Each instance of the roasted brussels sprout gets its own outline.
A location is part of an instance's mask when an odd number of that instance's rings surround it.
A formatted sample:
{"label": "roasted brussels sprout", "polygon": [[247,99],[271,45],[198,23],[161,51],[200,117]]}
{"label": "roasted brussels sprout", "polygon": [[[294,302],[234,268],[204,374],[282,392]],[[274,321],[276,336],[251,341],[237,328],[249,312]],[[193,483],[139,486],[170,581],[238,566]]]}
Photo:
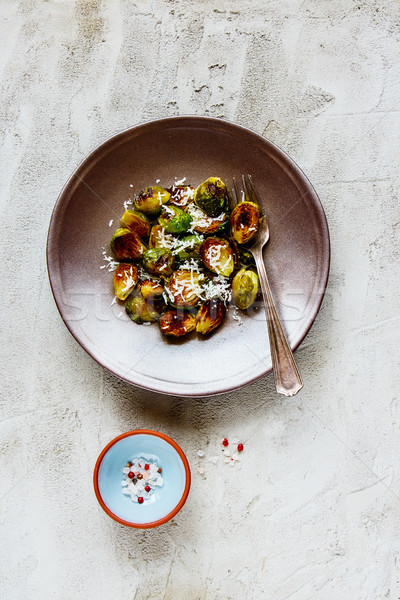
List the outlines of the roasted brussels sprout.
{"label": "roasted brussels sprout", "polygon": [[120,228],[113,234],[111,241],[111,248],[118,260],[122,261],[139,260],[146,249],[146,247],[135,233],[126,228]]}
{"label": "roasted brussels sprout", "polygon": [[181,234],[186,232],[190,228],[192,221],[192,217],[188,213],[184,211],[180,208],[175,206],[165,206],[163,209],[159,218],[159,224],[164,228],[167,233],[174,234]]}
{"label": "roasted brussels sprout", "polygon": [[184,209],[187,205],[193,201],[194,193],[194,188],[190,186],[180,186],[182,185],[176,186],[175,185],[168,189],[168,191],[171,195],[169,205],[173,205]]}
{"label": "roasted brussels sprout", "polygon": [[222,213],[228,212],[228,198],[226,185],[219,177],[211,177],[199,185],[194,192],[194,203],[200,208],[210,217],[217,217]]}
{"label": "roasted brussels sprout", "polygon": [[128,208],[123,215],[120,222],[122,228],[126,228],[132,231],[138,235],[141,239],[146,240],[149,236],[151,228],[151,225],[148,219],[144,214],[138,211],[129,209]]}
{"label": "roasted brussels sprout", "polygon": [[168,336],[179,337],[183,336],[195,330],[196,326],[196,317],[192,314],[188,312],[179,311],[171,309],[166,312],[160,317],[159,322],[160,329],[163,334]]}
{"label": "roasted brussels sprout", "polygon": [[125,307],[126,311],[129,316],[134,322],[139,324],[147,322],[151,323],[158,320],[159,316],[159,312],[155,309],[154,303],[147,301],[144,297],[139,295],[140,296],[134,296],[126,303]]}
{"label": "roasted brussels sprout", "polygon": [[152,248],[168,248],[168,249],[172,248],[175,242],[175,238],[171,235],[166,233],[164,228],[160,224],[155,224],[151,229],[149,241],[149,247]]}
{"label": "roasted brussels sprout", "polygon": [[234,276],[232,283],[232,299],[235,305],[240,309],[244,310],[250,307],[255,301],[259,288],[259,283],[258,276],[253,270],[247,270],[243,268]]}
{"label": "roasted brussels sprout", "polygon": [[138,288],[141,294],[145,299],[152,298],[156,298],[161,297],[164,291],[164,287],[160,282],[149,279],[145,279],[147,280],[142,280],[139,284]]}
{"label": "roasted brussels sprout", "polygon": [[239,244],[245,244],[254,238],[258,230],[262,214],[258,205],[249,201],[245,201],[238,204],[231,213],[230,219],[231,237]]}
{"label": "roasted brussels sprout", "polygon": [[213,237],[208,237],[202,244],[200,248],[200,257],[203,263],[208,269],[217,274],[229,277],[232,273],[235,267],[236,261],[236,256],[234,250],[227,240]]}
{"label": "roasted brussels sprout", "polygon": [[196,272],[188,270],[176,270],[171,276],[166,287],[166,292],[171,304],[178,307],[195,307],[200,302],[201,284],[204,280],[204,276]]}
{"label": "roasted brussels sprout", "polygon": [[196,331],[204,335],[209,333],[221,324],[226,314],[226,308],[224,304],[221,300],[211,299],[202,304],[196,316]]}
{"label": "roasted brussels sprout", "polygon": [[173,272],[174,262],[174,258],[171,251],[166,248],[153,248],[147,250],[143,253],[142,262],[143,266],[151,275],[169,277]]}
{"label": "roasted brussels sprout", "polygon": [[170,193],[162,187],[156,186],[148,187],[137,196],[134,200],[134,208],[146,214],[151,215],[157,214],[161,209],[164,204],[167,204],[170,198]]}
{"label": "roasted brussels sprout", "polygon": [[113,281],[114,289],[115,296],[120,300],[125,300],[129,295],[136,285],[138,280],[138,269],[134,265],[127,263],[120,263],[117,267],[114,273],[114,277]]}
{"label": "roasted brussels sprout", "polygon": [[187,211],[191,216],[193,220],[191,226],[191,230],[198,233],[205,234],[212,234],[217,232],[228,220],[228,216],[225,212],[215,218],[210,217],[201,209],[193,203],[188,205]]}

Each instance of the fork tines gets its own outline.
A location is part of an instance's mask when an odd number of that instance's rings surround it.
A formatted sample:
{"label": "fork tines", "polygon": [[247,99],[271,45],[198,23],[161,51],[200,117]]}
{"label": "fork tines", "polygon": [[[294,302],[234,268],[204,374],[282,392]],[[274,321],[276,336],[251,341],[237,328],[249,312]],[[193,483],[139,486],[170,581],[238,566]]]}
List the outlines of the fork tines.
{"label": "fork tines", "polygon": [[229,197],[230,203],[233,203],[232,209],[238,204],[244,201],[249,201],[254,203],[260,205],[257,193],[254,186],[251,175],[249,173],[247,176],[247,181],[244,175],[241,176],[242,184],[242,191],[240,192],[238,187],[237,182],[235,177],[233,177],[233,187],[230,191]]}

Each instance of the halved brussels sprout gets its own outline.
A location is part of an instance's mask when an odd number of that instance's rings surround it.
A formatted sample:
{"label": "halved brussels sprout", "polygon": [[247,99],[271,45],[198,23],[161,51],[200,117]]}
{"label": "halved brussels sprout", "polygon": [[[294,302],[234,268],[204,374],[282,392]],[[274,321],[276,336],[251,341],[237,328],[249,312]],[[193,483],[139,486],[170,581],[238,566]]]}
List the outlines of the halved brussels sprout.
{"label": "halved brussels sprout", "polygon": [[165,189],[161,187],[157,186],[151,186],[153,187],[148,187],[139,194],[134,200],[134,208],[146,214],[153,215],[158,213],[161,209],[164,204],[167,204],[170,198],[170,193]]}
{"label": "halved brussels sprout", "polygon": [[122,228],[126,228],[132,231],[138,235],[142,239],[147,239],[150,233],[151,225],[148,219],[144,214],[138,211],[129,209],[128,208],[123,215],[120,222]]}
{"label": "halved brussels sprout", "polygon": [[200,208],[210,217],[217,217],[222,213],[227,212],[228,208],[228,197],[226,185],[219,177],[210,177],[196,188],[194,195],[194,203]]}
{"label": "halved brussels sprout", "polygon": [[256,298],[259,288],[259,283],[258,276],[253,270],[247,270],[243,268],[234,276],[232,283],[232,299],[235,305],[240,309],[245,310],[253,304]]}
{"label": "halved brussels sprout", "polygon": [[190,313],[171,309],[166,312],[160,317],[159,322],[160,329],[163,334],[168,336],[179,337],[183,336],[195,330],[196,326],[196,317]]}
{"label": "halved brussels sprout", "polygon": [[149,241],[149,247],[152,248],[168,248],[168,249],[172,248],[175,242],[175,238],[170,234],[166,233],[164,228],[160,224],[155,224],[151,229]]}
{"label": "halved brussels sprout", "polygon": [[139,324],[149,322],[149,323],[157,321],[159,318],[159,313],[156,309],[153,303],[148,301],[142,296],[134,296],[126,303],[125,307],[126,311],[129,316],[134,322]]}
{"label": "halved brussels sprout", "polygon": [[204,335],[209,333],[221,324],[226,314],[226,308],[223,301],[215,299],[211,299],[202,304],[196,316],[196,331]]}
{"label": "halved brussels sprout", "polygon": [[142,296],[146,299],[153,297],[156,298],[161,297],[164,291],[164,287],[160,282],[148,279],[140,281],[138,288]]}
{"label": "halved brussels sprout", "polygon": [[176,270],[171,276],[166,287],[166,292],[170,302],[175,306],[180,307],[194,307],[200,302],[201,284],[205,277],[201,274],[190,270]]}
{"label": "halved brussels sprout", "polygon": [[114,273],[113,283],[115,296],[120,300],[125,300],[129,295],[136,285],[138,280],[138,268],[128,263],[120,263],[117,267]]}
{"label": "halved brussels sprout", "polygon": [[244,244],[253,239],[259,229],[260,219],[262,218],[262,214],[260,208],[257,204],[247,201],[245,201],[238,204],[231,213],[230,220],[231,235],[238,244]]}
{"label": "halved brussels sprout", "polygon": [[173,272],[174,262],[174,258],[170,250],[165,248],[153,248],[147,250],[143,253],[142,262],[145,269],[151,274],[159,277],[163,276],[168,278]]}
{"label": "halved brussels sprout", "polygon": [[115,255],[120,261],[133,260],[139,260],[146,249],[146,247],[135,233],[126,228],[118,228],[112,237],[111,242],[111,248]]}
{"label": "halved brussels sprout", "polygon": [[236,261],[236,256],[234,250],[227,240],[211,237],[203,242],[200,248],[200,257],[205,266],[211,271],[219,275],[229,277],[232,273],[235,267]]}
{"label": "halved brussels sprout", "polygon": [[201,209],[193,203],[187,207],[187,212],[191,215],[192,219],[191,229],[197,233],[208,234],[216,233],[224,223],[228,221],[228,215],[225,213],[223,213],[219,216],[214,218],[210,217]]}
{"label": "halved brussels sprout", "polygon": [[187,205],[193,201],[194,193],[194,188],[190,186],[185,186],[181,185],[177,186],[174,185],[170,188],[168,188],[168,193],[169,191],[171,195],[169,205],[173,205],[184,209]]}
{"label": "halved brussels sprout", "polygon": [[184,233],[190,228],[192,221],[192,217],[188,213],[184,211],[180,208],[175,206],[165,206],[163,209],[159,218],[159,224],[164,228],[167,233],[174,234],[179,234]]}

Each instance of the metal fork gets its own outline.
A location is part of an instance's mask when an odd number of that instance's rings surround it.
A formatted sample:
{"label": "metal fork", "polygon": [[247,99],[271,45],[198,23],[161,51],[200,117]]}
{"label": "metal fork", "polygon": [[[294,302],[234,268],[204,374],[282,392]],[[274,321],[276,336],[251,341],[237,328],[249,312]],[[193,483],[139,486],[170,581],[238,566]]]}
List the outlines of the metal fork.
{"label": "metal fork", "polygon": [[[276,390],[280,394],[287,396],[293,396],[304,386],[292,352],[288,343],[273,301],[264,263],[262,251],[264,246],[269,241],[269,228],[264,214],[259,229],[254,239],[246,247],[252,254],[256,264],[263,296],[267,322]],[[243,194],[240,196],[235,177],[233,180],[233,200],[236,205],[244,200],[254,202],[261,208],[260,202],[251,177],[249,174],[246,179],[242,174],[242,186]]]}

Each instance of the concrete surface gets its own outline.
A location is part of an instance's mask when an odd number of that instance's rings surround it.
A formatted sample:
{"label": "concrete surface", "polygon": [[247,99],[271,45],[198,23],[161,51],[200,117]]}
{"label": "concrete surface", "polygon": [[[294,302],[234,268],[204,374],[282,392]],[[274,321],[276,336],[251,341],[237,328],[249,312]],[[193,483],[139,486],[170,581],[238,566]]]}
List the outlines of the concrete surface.
{"label": "concrete surface", "polygon": [[[399,338],[399,60],[400,4],[395,0],[221,0],[67,1],[1,0],[1,146],[2,369],[0,597],[9,600],[85,599],[256,600],[396,600],[400,597]],[[144,120],[174,114],[216,115],[252,128],[283,147],[307,173],[320,195],[331,230],[332,266],[326,297],[315,325],[296,355],[306,384],[294,400],[276,397],[271,376],[229,395],[198,400],[163,397],[129,387],[106,373],[84,353],[62,324],[50,292],[45,263],[46,234],[51,212],[61,187],[83,157],[111,134]],[[92,470],[99,451],[114,436],[137,426],[159,429],[174,437],[187,453],[192,468],[193,486],[184,510],[166,526],[145,532],[127,529],[111,521],[99,507],[92,490]],[[207,458],[220,452],[220,437],[238,436],[245,444],[240,470],[219,460],[215,466]],[[204,463],[204,477],[196,470]]]}

